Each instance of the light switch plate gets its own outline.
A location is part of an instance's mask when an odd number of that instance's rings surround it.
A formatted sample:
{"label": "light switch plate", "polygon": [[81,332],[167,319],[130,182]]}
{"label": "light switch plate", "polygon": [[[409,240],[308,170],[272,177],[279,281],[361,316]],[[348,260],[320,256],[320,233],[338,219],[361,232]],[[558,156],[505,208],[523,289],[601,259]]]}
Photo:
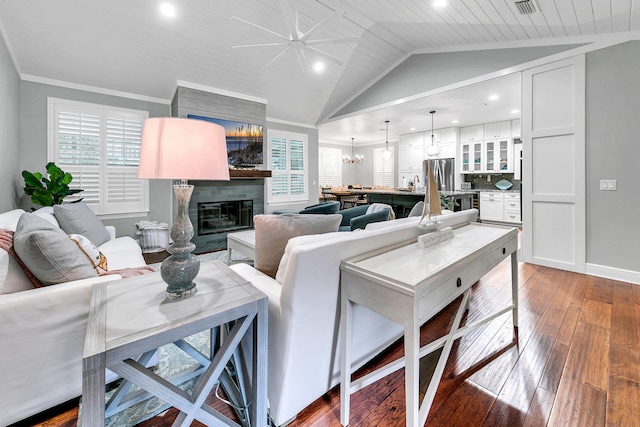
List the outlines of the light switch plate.
{"label": "light switch plate", "polygon": [[600,180],[600,190],[603,191],[615,191],[617,183],[616,180]]}

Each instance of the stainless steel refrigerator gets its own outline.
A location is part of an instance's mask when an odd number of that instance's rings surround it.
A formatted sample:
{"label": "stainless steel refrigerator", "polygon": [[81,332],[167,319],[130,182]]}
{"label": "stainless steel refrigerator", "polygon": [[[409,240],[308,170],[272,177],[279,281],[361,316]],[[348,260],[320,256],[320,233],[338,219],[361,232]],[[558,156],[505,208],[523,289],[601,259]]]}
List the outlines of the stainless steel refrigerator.
{"label": "stainless steel refrigerator", "polygon": [[427,167],[431,168],[438,190],[441,191],[453,191],[455,188],[455,158],[439,158],[437,159],[428,159],[423,161],[423,171],[422,175],[424,186],[426,186],[426,175]]}

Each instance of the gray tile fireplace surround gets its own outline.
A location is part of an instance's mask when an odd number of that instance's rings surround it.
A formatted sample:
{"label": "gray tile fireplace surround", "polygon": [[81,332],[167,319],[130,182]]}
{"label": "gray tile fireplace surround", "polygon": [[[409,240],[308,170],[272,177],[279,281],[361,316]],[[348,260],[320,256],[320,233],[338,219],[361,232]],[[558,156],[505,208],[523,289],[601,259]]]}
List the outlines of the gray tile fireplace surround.
{"label": "gray tile fireplace surround", "polygon": [[236,201],[249,200],[253,200],[253,214],[260,214],[264,213],[264,179],[233,179],[230,181],[189,181],[194,185],[194,189],[189,206],[189,216],[194,227],[194,236],[191,241],[197,246],[193,253],[198,254],[226,249],[226,238],[227,232],[223,232],[212,234],[198,235],[198,203],[209,202]]}

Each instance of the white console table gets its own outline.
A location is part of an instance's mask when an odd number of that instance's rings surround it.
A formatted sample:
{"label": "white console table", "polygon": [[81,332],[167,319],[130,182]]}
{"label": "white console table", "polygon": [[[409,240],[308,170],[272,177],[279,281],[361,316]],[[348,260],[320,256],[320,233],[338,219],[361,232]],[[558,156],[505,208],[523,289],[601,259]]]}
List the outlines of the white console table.
{"label": "white console table", "polygon": [[[182,411],[173,425],[189,426],[195,418],[206,425],[238,425],[204,403],[206,399],[245,335],[253,333],[252,370],[248,377],[237,372],[242,387],[251,392],[248,415],[252,426],[263,427],[267,425],[267,297],[236,273],[219,261],[213,261],[202,265],[196,278],[197,292],[192,296],[183,300],[167,301],[165,294],[166,285],[159,272],[96,285],[92,291],[83,360],[82,424],[86,426],[105,425],[105,368],[110,369],[126,380],[109,404],[122,404],[120,390],[127,390],[131,382]],[[202,365],[201,374],[192,394],[187,394],[176,386],[177,382],[162,378],[144,367],[157,348],[172,343],[191,355]],[[233,324],[219,349],[206,356],[191,347],[182,339],[199,332],[212,329],[225,324]]]}
{"label": "white console table", "polygon": [[[406,410],[406,425],[415,427],[424,425],[453,343],[458,338],[497,317],[512,310],[514,331],[517,340],[518,313],[517,232],[516,228],[473,223],[454,230],[454,237],[423,249],[414,241],[385,248],[342,261],[341,292],[341,422],[345,427],[349,422],[350,395],[359,390],[400,369],[405,366]],[[405,356],[355,381],[351,382],[351,362],[352,304],[360,304],[404,326],[404,346]],[[489,316],[470,325],[460,325],[463,314],[468,307],[471,286],[487,272],[509,255],[511,256],[512,284],[512,303]],[[463,298],[451,329],[448,334],[420,348],[420,326],[461,295]],[[421,405],[419,401],[419,359],[440,348],[442,351]]]}

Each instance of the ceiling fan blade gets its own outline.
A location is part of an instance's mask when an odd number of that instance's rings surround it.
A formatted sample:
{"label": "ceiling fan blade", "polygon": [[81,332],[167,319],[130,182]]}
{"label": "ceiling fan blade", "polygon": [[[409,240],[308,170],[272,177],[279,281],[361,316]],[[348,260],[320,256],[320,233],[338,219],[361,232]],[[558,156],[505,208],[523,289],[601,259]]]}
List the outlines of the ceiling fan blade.
{"label": "ceiling fan blade", "polygon": [[330,61],[339,66],[343,66],[344,62],[333,56],[316,48],[312,46],[308,46],[304,47],[313,51]]}
{"label": "ceiling fan blade", "polygon": [[262,30],[270,33],[276,36],[285,40],[290,41],[290,39],[280,34],[266,28],[240,18],[233,16],[231,18],[242,22]]}
{"label": "ceiling fan blade", "polygon": [[308,73],[310,71],[308,62],[306,56],[304,52],[304,49],[296,49],[296,54],[300,65],[303,70],[303,71]]}
{"label": "ceiling fan blade", "polygon": [[300,37],[301,40],[305,41],[325,27],[329,25],[339,17],[343,16],[343,13],[339,15],[338,12],[334,11],[328,16],[314,26]]}
{"label": "ceiling fan blade", "polygon": [[293,12],[292,8],[291,8],[288,0],[279,0],[279,4],[282,12],[284,16],[286,25],[288,30],[290,34],[290,38],[295,40],[299,39],[300,35],[296,24],[294,19]]}
{"label": "ceiling fan blade", "polygon": [[256,44],[240,45],[232,46],[232,48],[244,48],[255,47],[276,46],[288,46],[290,42],[283,42],[281,43],[266,43]]}
{"label": "ceiling fan blade", "polygon": [[359,43],[364,42],[364,38],[343,38],[339,39],[324,39],[304,41],[307,46],[317,45],[330,44],[340,44]]}
{"label": "ceiling fan blade", "polygon": [[270,65],[283,55],[292,48],[289,45],[288,47],[277,55],[262,68],[264,68],[268,67]]}

